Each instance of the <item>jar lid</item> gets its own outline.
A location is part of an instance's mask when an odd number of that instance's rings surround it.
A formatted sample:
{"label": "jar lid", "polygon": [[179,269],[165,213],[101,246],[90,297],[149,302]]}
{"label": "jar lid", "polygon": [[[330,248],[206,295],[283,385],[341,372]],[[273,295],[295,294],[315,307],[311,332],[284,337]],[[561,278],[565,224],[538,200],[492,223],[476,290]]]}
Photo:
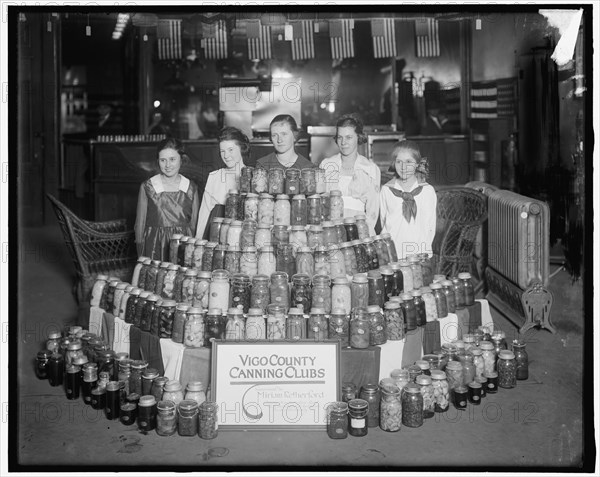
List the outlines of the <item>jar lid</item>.
{"label": "jar lid", "polygon": [[298,248],[298,252],[301,253],[312,253],[312,249],[310,247],[304,246],[302,246]]}
{"label": "jar lid", "polygon": [[109,381],[106,385],[106,390],[109,391],[115,391],[119,390],[120,386],[118,381]]}
{"label": "jar lid", "polygon": [[328,220],[324,221],[322,221],[321,224],[323,228],[328,227],[333,227],[334,225],[332,221]]}
{"label": "jar lid", "polygon": [[[216,247],[218,244],[218,242],[212,242],[210,241],[205,244],[206,249],[207,248],[216,248]],[[180,269],[184,269],[183,268],[187,269],[187,267],[180,267]]]}
{"label": "jar lid", "polygon": [[162,307],[175,307],[177,304],[176,300],[166,299],[162,301],[160,305]]}
{"label": "jar lid", "polygon": [[362,399],[353,399],[348,402],[348,406],[354,410],[363,410],[367,408],[368,406],[368,402]]}
{"label": "jar lid", "polygon": [[[151,263],[154,266],[159,267],[161,262],[160,260],[152,260]],[[184,239],[187,240],[187,237]]]}
{"label": "jar lid", "polygon": [[354,224],[356,223],[356,219],[353,217],[345,217],[343,220],[344,224]]}
{"label": "jar lid", "polygon": [[229,308],[227,314],[230,315],[243,315],[243,310],[239,308],[235,307],[237,308]]}
{"label": "jar lid", "polygon": [[204,391],[204,387],[202,382],[200,381],[192,381],[187,383],[186,389],[190,391]]}
{"label": "jar lid", "polygon": [[127,285],[125,289],[125,292],[131,294],[131,291],[136,288],[132,285]]}
{"label": "jar lid", "polygon": [[237,194],[240,192],[236,189],[230,189],[228,192],[228,194],[232,195],[233,194]]}
{"label": "jar lid", "polygon": [[289,200],[289,196],[286,194],[277,194],[276,197],[277,200]]}
{"label": "jar lid", "polygon": [[322,226],[320,225],[312,225],[308,227],[308,231],[310,232],[317,233],[321,233],[323,230]]}
{"label": "jar lid", "polygon": [[350,281],[345,277],[337,277],[332,280],[333,285],[349,285],[350,283]]}
{"label": "jar lid", "polygon": [[472,355],[477,356],[483,355],[482,354],[482,350],[478,348],[472,348],[470,351]]}
{"label": "jar lid", "polygon": [[402,296],[393,296],[389,298],[390,303],[391,302],[394,302],[399,304],[404,300],[400,297]]}
{"label": "jar lid", "polygon": [[331,312],[331,314],[332,316],[337,315],[341,315],[346,316],[347,314],[345,309],[341,308],[333,308]]}
{"label": "jar lid", "polygon": [[504,331],[498,330],[496,331],[494,331],[491,336],[492,339],[505,339],[506,335]]}
{"label": "jar lid", "polygon": [[134,411],[137,407],[136,403],[128,402],[120,405],[120,410],[123,412],[130,412]]}
{"label": "jar lid", "polygon": [[107,393],[106,392],[106,387],[104,386],[97,386],[91,390],[91,394],[95,395],[99,395]]}
{"label": "jar lid", "polygon": [[192,411],[198,408],[199,406],[197,401],[189,399],[185,400],[183,400],[179,402],[179,409],[187,412]]}
{"label": "jar lid", "polygon": [[132,361],[131,362],[131,368],[136,369],[145,369],[148,367],[148,363],[146,361],[142,360],[134,360]]}
{"label": "jar lid", "polygon": [[401,267],[400,262],[390,262],[389,267],[390,265],[390,269],[391,267],[393,271],[397,271],[401,269]]}
{"label": "jar lid", "polygon": [[272,282],[274,279],[275,281],[280,280],[285,280],[287,283],[288,279],[288,276],[286,272],[280,271],[276,271],[272,273],[270,278],[271,278]]}
{"label": "jar lid", "polygon": [[442,287],[441,283],[437,282],[429,284],[429,288],[432,290],[437,290],[442,289]]}
{"label": "jar lid", "polygon": [[468,387],[475,389],[481,388],[482,387],[481,383],[475,380],[469,383],[468,382]]}
{"label": "jar lid", "polygon": [[417,289],[414,289],[410,291],[411,296],[415,297],[419,296],[418,297],[422,296],[422,294],[421,290]]}
{"label": "jar lid", "polygon": [[169,391],[169,392],[182,390],[182,386],[180,382],[177,380],[170,380],[166,383],[165,387],[165,391]]}
{"label": "jar lid", "polygon": [[516,358],[513,352],[508,350],[501,350],[498,355],[498,358],[503,359],[507,359],[507,360]]}
{"label": "jar lid", "polygon": [[389,301],[384,304],[384,308],[387,309],[397,309],[401,306],[399,302],[395,301]]}
{"label": "jar lid", "polygon": [[362,243],[373,243],[373,239],[369,237],[365,237],[367,238],[362,239]]}
{"label": "jar lid", "polygon": [[57,331],[56,331],[48,333],[48,338],[51,339],[60,339],[61,337],[61,332]]}
{"label": "jar lid", "polygon": [[116,286],[116,289],[120,290],[124,290],[127,286],[128,284],[124,282],[118,282]]}
{"label": "jar lid", "polygon": [[153,385],[155,384],[163,388],[169,380],[169,378],[164,376],[159,376],[153,379]]}
{"label": "jar lid", "polygon": [[410,382],[404,386],[403,391],[406,392],[413,394],[417,394],[421,392],[420,387],[419,385],[415,383]]}
{"label": "jar lid", "polygon": [[366,220],[366,215],[364,214],[355,214],[354,218],[357,220]]}
{"label": "jar lid", "polygon": [[426,375],[418,375],[415,380],[416,384],[421,385],[428,385],[432,384],[432,380],[430,376]]}
{"label": "jar lid", "polygon": [[65,368],[65,372],[71,374],[79,373],[81,371],[81,367],[77,365],[73,364],[68,364]]}
{"label": "jar lid", "polygon": [[444,280],[440,282],[443,287],[453,287],[453,285],[452,281],[448,280]]}
{"label": "jar lid", "polygon": [[146,298],[146,301],[154,302],[159,300],[160,297],[158,295],[150,293]]}
{"label": "jar lid", "polygon": [[412,299],[411,295],[407,293],[402,293],[400,296],[400,297],[403,301],[407,301]]}
{"label": "jar lid", "polygon": [[454,344],[456,346],[457,350],[460,349],[464,349],[465,346],[463,341],[461,340],[455,340],[451,343]]}
{"label": "jar lid", "polygon": [[231,224],[231,223],[233,219],[229,218],[224,218],[223,223],[228,225]]}
{"label": "jar lid", "polygon": [[348,413],[348,403],[341,401],[338,401],[331,403],[328,407],[329,412],[344,414]]}
{"label": "jar lid", "polygon": [[415,360],[415,365],[419,366],[420,369],[425,370],[430,369],[430,364],[428,361],[424,360],[417,360],[416,362]]}
{"label": "jar lid", "polygon": [[307,274],[301,273],[297,273],[292,276],[292,281],[294,282],[299,281],[301,282],[310,281],[310,276]]}
{"label": "jar lid", "polygon": [[382,279],[382,275],[380,271],[378,270],[370,270],[368,271],[367,272],[367,276],[368,278],[377,279]]}
{"label": "jar lid", "polygon": [[292,315],[295,316],[303,316],[303,311],[296,307],[293,307],[288,310],[288,316]]}
{"label": "jar lid", "polygon": [[217,269],[212,271],[212,279],[228,279],[229,277],[229,273],[227,270],[223,269]]}
{"label": "jar lid", "polygon": [[488,341],[481,341],[479,345],[480,349],[483,350],[493,350],[494,348],[494,344]]}
{"label": "jar lid", "polygon": [[145,265],[151,265],[152,261],[149,257],[148,259],[145,259],[143,263]]}
{"label": "jar lid", "polygon": [[393,270],[391,266],[383,266],[379,268],[380,273],[383,275],[393,275]]}
{"label": "jar lid", "polygon": [[308,196],[308,199],[319,199],[320,201],[321,197],[320,194],[316,194]]}
{"label": "jar lid", "polygon": [[203,401],[205,402],[201,403],[199,408],[201,412],[205,413],[209,413],[216,412],[218,408],[217,404],[215,402],[211,401]]}
{"label": "jar lid", "polygon": [[475,341],[475,336],[472,334],[466,333],[464,334],[462,339],[464,343],[471,343]]}
{"label": "jar lid", "polygon": [[361,392],[363,392],[363,391],[370,394],[375,393],[379,390],[379,386],[376,384],[369,383],[364,385],[361,388]]}
{"label": "jar lid", "polygon": [[[263,310],[260,308],[249,308],[247,315],[250,316],[263,316]],[[291,313],[291,308],[290,311]]]}
{"label": "jar lid", "polygon": [[138,404],[138,406],[143,407],[148,407],[152,406],[156,404],[156,400],[155,396],[151,395],[145,395],[140,397]]}
{"label": "jar lid", "polygon": [[331,196],[342,196],[342,191],[340,190],[331,190],[330,193]]}
{"label": "jar lid", "polygon": [[274,247],[269,245],[265,245],[261,247],[260,247],[259,251],[262,253],[271,253],[274,251]]}
{"label": "jar lid", "polygon": [[463,272],[458,274],[458,278],[462,280],[470,279],[471,277],[470,273],[466,272]]}
{"label": "jar lid", "polygon": [[[190,306],[188,304],[188,307],[186,313],[187,314],[203,314],[203,310],[201,309],[203,308]],[[209,310],[209,315],[211,311],[217,311],[220,316],[221,314],[221,309],[212,309],[214,310]]]}
{"label": "jar lid", "polygon": [[487,383],[487,378],[483,376],[477,376],[476,378],[475,376],[475,381],[481,384],[483,384]]}
{"label": "jar lid", "polygon": [[46,350],[42,350],[37,353],[37,358],[44,359],[48,359],[52,354],[53,353],[49,350],[45,349]]}
{"label": "jar lid", "polygon": [[434,379],[439,380],[446,379],[447,377],[445,372],[440,370],[431,370],[431,378]]}
{"label": "jar lid", "polygon": [[381,308],[377,305],[370,305],[368,306],[367,307],[367,312],[370,314],[375,313],[379,313],[381,312]]}
{"label": "jar lid", "polygon": [[310,314],[313,315],[323,315],[325,314],[325,310],[326,309],[322,308],[313,307],[312,309],[311,307]]}
{"label": "jar lid", "polygon": [[297,194],[299,195],[294,195],[292,198],[292,200],[306,200],[306,196],[303,194]]}
{"label": "jar lid", "polygon": [[352,280],[353,283],[368,283],[368,281],[367,276],[361,273],[356,273],[358,274],[354,274]]}
{"label": "jar lid", "polygon": [[[85,356],[81,356],[79,357],[78,357],[73,360],[73,364],[80,366],[81,366],[88,363],[88,358]],[[38,355],[39,357],[39,354]]]}
{"label": "jar lid", "polygon": [[[258,250],[256,246],[244,246],[242,249],[242,253],[245,253],[256,254]],[[203,273],[208,273],[210,276],[210,272],[205,272]]]}
{"label": "jar lid", "polygon": [[329,276],[327,275],[320,274],[318,275],[313,276],[313,286],[318,285],[322,286],[327,285],[329,285],[330,281],[331,281]]}
{"label": "jar lid", "polygon": [[526,346],[526,343],[523,341],[516,339],[512,342],[513,349],[515,347],[521,348]]}
{"label": "jar lid", "polygon": [[67,350],[72,351],[74,351],[82,349],[82,345],[81,341],[77,340],[73,340],[75,341],[70,342],[67,347]]}
{"label": "jar lid", "polygon": [[458,370],[462,370],[462,365],[461,363],[457,361],[452,360],[447,363],[446,368],[449,369],[457,371]]}
{"label": "jar lid", "polygon": [[252,278],[252,282],[267,282],[269,281],[269,277],[267,275],[261,274],[260,275],[256,275]]}
{"label": "jar lid", "polygon": [[259,196],[259,194],[254,193],[250,192],[248,193],[247,193],[246,197],[247,199],[254,198],[258,198]]}
{"label": "jar lid", "polygon": [[148,379],[152,378],[153,379],[159,376],[159,371],[155,368],[146,368],[142,376]]}
{"label": "jar lid", "polygon": [[[229,249],[229,245],[227,244],[220,244],[215,247],[215,250],[222,251],[226,251]],[[193,269],[189,269],[192,270],[197,273],[197,271]],[[187,275],[187,272],[186,273]]]}
{"label": "jar lid", "polygon": [[323,245],[319,245],[315,247],[315,252],[322,253],[326,253],[328,248]]}

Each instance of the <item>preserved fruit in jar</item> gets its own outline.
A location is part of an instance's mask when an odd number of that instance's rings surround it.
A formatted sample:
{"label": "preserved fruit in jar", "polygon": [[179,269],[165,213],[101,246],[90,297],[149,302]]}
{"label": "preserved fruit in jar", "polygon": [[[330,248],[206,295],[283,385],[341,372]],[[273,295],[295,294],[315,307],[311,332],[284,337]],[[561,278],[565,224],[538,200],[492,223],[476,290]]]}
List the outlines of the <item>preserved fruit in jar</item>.
{"label": "preserved fruit in jar", "polygon": [[392,301],[385,303],[384,313],[386,325],[387,338],[392,341],[396,341],[404,339],[405,336],[404,331],[404,321],[400,303]]}
{"label": "preserved fruit in jar", "polygon": [[310,312],[310,316],[308,322],[307,338],[312,339],[316,341],[322,341],[328,338],[328,323],[325,314],[325,310],[321,308],[312,308]]}
{"label": "preserved fruit in jar", "polygon": [[333,279],[333,286],[331,290],[332,309],[341,311],[348,315],[351,313],[352,307],[352,300],[350,283],[346,277],[338,277]]}
{"label": "preserved fruit in jar", "polygon": [[258,209],[258,225],[265,225],[270,226],[274,224],[274,203],[273,198],[270,194],[262,193],[259,198]]}
{"label": "preserved fruit in jar", "polygon": [[273,195],[278,194],[283,194],[285,189],[284,184],[284,171],[282,168],[274,167],[268,170],[268,192]]}
{"label": "preserved fruit in jar", "polygon": [[291,305],[303,312],[309,312],[312,307],[312,290],[310,286],[310,276],[307,274],[303,274],[299,273],[292,276],[292,282],[293,284],[291,294]]}
{"label": "preserved fruit in jar", "polygon": [[300,169],[290,168],[285,171],[285,194],[291,196],[299,194],[300,190]]}
{"label": "preserved fruit in jar", "polygon": [[296,257],[296,267],[297,273],[301,274],[305,274],[311,277],[315,274],[314,272],[315,266],[312,251],[309,247],[299,247]]}
{"label": "preserved fruit in jar", "polygon": [[263,168],[257,168],[253,171],[252,184],[252,192],[260,194],[268,192],[268,183],[267,170]]}
{"label": "preserved fruit in jar", "polygon": [[307,203],[305,195],[298,194],[298,195],[293,196],[291,204],[291,213],[290,222],[293,227],[295,225],[300,226],[307,226]]}
{"label": "preserved fruit in jar", "polygon": [[369,229],[367,224],[366,221],[366,216],[363,214],[357,214],[356,216],[355,214],[356,225],[358,233],[358,239],[363,240],[371,235],[370,234]]}
{"label": "preserved fruit in jar", "polygon": [[344,207],[344,203],[341,190],[332,190],[330,193],[329,216],[329,220],[339,219],[343,218]]}
{"label": "preserved fruit in jar", "polygon": [[286,338],[285,330],[286,326],[286,310],[284,306],[277,304],[269,304],[267,310],[267,340],[282,340]]}
{"label": "preserved fruit in jar", "polygon": [[352,294],[352,309],[359,308],[366,308],[368,305],[369,294],[368,281],[367,277],[361,274],[357,274],[353,276],[351,288]]}
{"label": "preserved fruit in jar", "polygon": [[321,207],[321,195],[310,195],[307,200],[307,224],[312,225],[320,225],[322,216]]}
{"label": "preserved fruit in jar", "polygon": [[350,347],[355,348],[363,349],[369,347],[370,337],[370,326],[366,308],[353,308],[354,315],[350,322]]}
{"label": "preserved fruit in jar", "polygon": [[304,195],[311,195],[317,193],[316,182],[316,170],[313,168],[306,168],[301,170],[300,183],[300,193]]}
{"label": "preserved fruit in jar", "polygon": [[319,308],[323,308],[326,314],[331,312],[331,299],[330,278],[325,275],[315,275],[313,278],[313,292],[312,299],[313,307]]}
{"label": "preserved fruit in jar", "polygon": [[253,193],[248,193],[245,200],[244,205],[244,220],[251,220],[258,221],[258,207],[259,199],[257,194]]}
{"label": "preserved fruit in jar", "polygon": [[288,196],[284,194],[280,194],[276,196],[276,200],[274,206],[274,225],[290,225],[291,212],[291,208],[290,201]]}

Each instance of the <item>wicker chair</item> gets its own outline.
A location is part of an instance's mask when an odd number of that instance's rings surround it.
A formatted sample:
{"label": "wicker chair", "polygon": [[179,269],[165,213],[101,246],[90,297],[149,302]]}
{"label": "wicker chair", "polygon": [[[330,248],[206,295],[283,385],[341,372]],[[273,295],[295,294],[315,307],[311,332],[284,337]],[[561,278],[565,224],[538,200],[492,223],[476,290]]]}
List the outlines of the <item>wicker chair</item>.
{"label": "wicker chair", "polygon": [[134,233],[133,230],[126,230],[126,223],[125,219],[102,222],[87,221],[78,217],[62,203],[51,195],[46,194],[53,206],[66,243],[76,268],[77,278],[73,288],[73,292],[79,302],[87,301],[92,287],[97,274],[104,274],[118,278],[125,281],[130,281],[136,260]]}
{"label": "wicker chair", "polygon": [[437,216],[436,233],[433,244],[433,262],[435,273],[450,276],[455,276],[461,272],[471,272],[476,279],[480,278],[476,268],[474,254],[476,246],[478,233],[482,224],[487,218],[487,200],[485,195],[475,189],[464,187],[452,187],[437,191],[438,202],[437,207]]}

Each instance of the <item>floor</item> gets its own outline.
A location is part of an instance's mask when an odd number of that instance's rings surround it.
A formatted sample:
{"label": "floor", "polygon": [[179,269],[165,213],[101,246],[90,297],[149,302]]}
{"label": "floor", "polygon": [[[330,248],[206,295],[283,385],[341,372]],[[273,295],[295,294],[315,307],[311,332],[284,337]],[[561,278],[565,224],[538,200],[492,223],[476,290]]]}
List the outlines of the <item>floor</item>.
{"label": "floor", "polygon": [[[221,431],[214,441],[191,437],[161,437],[154,433],[143,435],[137,429],[106,420],[103,414],[78,401],[67,401],[62,387],[52,388],[47,382],[36,379],[33,366],[35,356],[52,327],[77,322],[78,308],[71,292],[73,267],[57,225],[23,230],[19,246],[18,349],[10,351],[11,356],[18,352],[17,381],[19,412],[11,412],[11,418],[17,422],[15,465],[42,466],[36,470],[51,470],[48,466],[64,465],[103,466],[107,470],[135,466],[137,470],[172,470],[177,466],[190,466],[187,470],[251,470],[256,466],[334,466],[330,470],[355,470],[361,467],[374,467],[380,470],[434,467],[441,471],[473,466],[489,469],[504,467],[566,467],[576,471],[584,463],[583,414],[583,288],[581,282],[573,284],[565,271],[560,271],[552,278],[550,288],[555,298],[551,319],[559,332],[552,334],[546,330],[534,330],[525,335],[530,361],[530,378],[511,390],[503,390],[462,412],[452,409],[425,422],[420,429],[403,428],[399,433],[388,433],[372,427],[367,437],[332,441],[324,431]],[[518,334],[515,327],[493,310],[496,327],[505,330],[510,341]]]}

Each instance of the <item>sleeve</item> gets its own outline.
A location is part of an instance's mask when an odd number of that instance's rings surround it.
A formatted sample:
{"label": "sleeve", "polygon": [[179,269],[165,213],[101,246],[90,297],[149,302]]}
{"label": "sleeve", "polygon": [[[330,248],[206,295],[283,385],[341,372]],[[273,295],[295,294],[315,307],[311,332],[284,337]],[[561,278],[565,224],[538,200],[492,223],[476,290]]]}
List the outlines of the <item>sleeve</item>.
{"label": "sleeve", "polygon": [[427,197],[427,201],[424,210],[425,214],[423,223],[425,231],[425,235],[429,249],[429,252],[431,252],[431,248],[435,235],[436,231],[437,209],[437,195],[433,187],[429,186],[429,193]]}
{"label": "sleeve", "polygon": [[143,251],[143,239],[145,228],[147,209],[148,205],[148,201],[144,186],[144,183],[142,183],[139,190],[136,214],[136,219],[134,227],[136,245],[138,256],[141,256]]}
{"label": "sleeve", "polygon": [[191,220],[190,227],[193,233],[197,228],[200,204],[199,195],[197,186],[194,186],[194,191],[192,199],[192,203]]}
{"label": "sleeve", "polygon": [[203,238],[204,233],[211,210],[215,206],[217,202],[211,192],[213,185],[213,179],[214,175],[209,175],[200,205],[199,210],[196,229],[196,238]]}

